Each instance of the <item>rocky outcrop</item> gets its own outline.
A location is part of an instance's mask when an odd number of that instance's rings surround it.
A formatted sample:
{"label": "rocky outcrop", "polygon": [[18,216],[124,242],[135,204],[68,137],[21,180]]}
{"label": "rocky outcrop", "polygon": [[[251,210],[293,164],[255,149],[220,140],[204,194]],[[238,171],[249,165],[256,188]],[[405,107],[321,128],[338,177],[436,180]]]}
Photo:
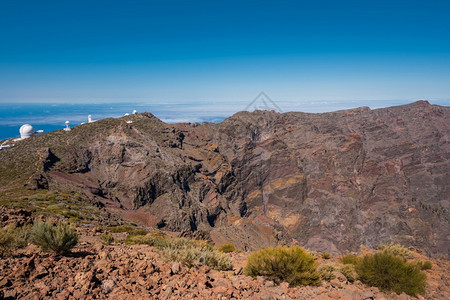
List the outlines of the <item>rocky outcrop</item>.
{"label": "rocky outcrop", "polygon": [[[146,223],[166,230],[207,234],[217,243],[231,242],[243,249],[251,249],[286,242],[295,242],[314,250],[336,253],[357,248],[361,243],[371,246],[390,241],[421,249],[430,254],[450,256],[448,245],[449,192],[450,109],[420,101],[408,105],[372,110],[366,107],[323,114],[292,112],[280,114],[268,111],[240,112],[218,124],[166,124],[147,113],[115,119],[107,119],[75,127],[69,132],[59,131],[25,140],[0,153],[2,161],[8,161],[8,157],[23,157],[22,163],[29,162],[30,167],[14,180],[0,179],[3,187],[29,179],[33,188],[42,188],[79,191],[111,208],[121,208],[130,219],[139,211],[139,220],[146,219]],[[16,168],[20,164],[12,162],[0,167],[0,174],[9,174],[6,168]]]}

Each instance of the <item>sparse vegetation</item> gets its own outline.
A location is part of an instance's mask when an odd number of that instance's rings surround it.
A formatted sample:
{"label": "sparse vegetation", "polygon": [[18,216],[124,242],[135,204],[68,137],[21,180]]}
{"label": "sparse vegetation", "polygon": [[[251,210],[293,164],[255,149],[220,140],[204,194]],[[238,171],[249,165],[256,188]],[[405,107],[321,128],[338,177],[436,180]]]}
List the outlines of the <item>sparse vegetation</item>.
{"label": "sparse vegetation", "polygon": [[130,231],[129,230],[129,235],[145,235],[149,232],[147,230],[143,229],[135,229]]}
{"label": "sparse vegetation", "polygon": [[349,254],[347,255],[346,255],[341,258],[341,262],[344,264],[350,264],[355,265],[359,263],[360,259],[360,258],[355,255]]}
{"label": "sparse vegetation", "polygon": [[217,270],[230,270],[232,267],[232,263],[229,257],[225,254],[215,251],[211,245],[203,241],[184,239],[186,238],[175,238],[170,240],[166,247],[163,248],[161,252],[168,260],[179,261],[189,267],[193,266],[197,262],[207,265]]}
{"label": "sparse vegetation", "polygon": [[420,267],[416,264],[407,263],[405,259],[395,255],[387,251],[366,255],[362,258],[355,259],[353,256],[351,259],[346,259],[350,264],[354,264],[356,272],[362,282],[371,286],[375,286],[384,291],[392,290],[398,294],[404,292],[409,295],[414,296],[418,294],[423,294],[425,289],[426,277],[420,270]]}
{"label": "sparse vegetation", "polygon": [[50,250],[62,255],[66,254],[77,244],[78,240],[78,236],[75,230],[69,227],[67,223],[60,222],[56,224],[49,222],[36,222],[31,229],[31,237],[30,235],[31,242],[40,247],[44,251]]}
{"label": "sparse vegetation", "polygon": [[401,258],[406,258],[410,257],[411,253],[410,250],[399,244],[397,244],[390,242],[391,243],[382,244],[378,245],[377,250],[388,252],[396,256],[403,257]]}
{"label": "sparse vegetation", "polygon": [[314,260],[314,257],[301,247],[297,246],[286,247],[278,246],[279,247],[261,249],[249,255],[245,272],[248,275],[254,277],[259,276],[263,276],[277,283],[280,283],[284,281],[288,282],[290,286],[305,285],[314,285],[319,283],[320,279],[320,275],[316,270],[317,264]]}
{"label": "sparse vegetation", "polygon": [[236,247],[235,249],[234,245],[230,244],[225,244],[223,245],[219,247],[218,246],[218,251],[223,253],[227,253],[234,252],[236,251]]}
{"label": "sparse vegetation", "polygon": [[106,229],[111,232],[114,233],[127,233],[130,235],[145,235],[149,232],[147,230],[143,229],[138,229],[137,230],[135,222],[131,225],[120,225],[108,227]]}
{"label": "sparse vegetation", "polygon": [[326,252],[322,252],[324,253],[321,253],[321,255],[323,259],[330,259],[330,254]]}
{"label": "sparse vegetation", "polygon": [[0,205],[7,207],[25,209],[31,211],[33,215],[40,215],[48,217],[57,216],[69,219],[70,223],[73,223],[86,221],[91,222],[98,219],[101,214],[101,212],[98,207],[91,205],[86,198],[86,197],[78,193],[70,192],[39,190],[31,190],[15,188],[11,188],[5,192],[0,194]]}
{"label": "sparse vegetation", "polygon": [[14,227],[0,228],[0,256],[9,255],[15,250],[26,247],[28,243],[28,240],[30,228],[27,226],[22,226],[24,227],[16,228]]}
{"label": "sparse vegetation", "polygon": [[332,280],[332,279],[336,278],[336,274],[335,276],[334,271],[336,271],[336,267],[332,264],[324,264],[326,265],[321,265],[318,269],[319,274],[320,272],[321,279],[328,281]]}
{"label": "sparse vegetation", "polygon": [[353,282],[358,279],[358,275],[355,269],[355,266],[351,264],[340,264],[337,266],[337,270],[345,276],[349,282]]}
{"label": "sparse vegetation", "polygon": [[10,253],[13,246],[14,236],[14,234],[12,233],[10,228],[0,228],[0,256],[3,256]]}
{"label": "sparse vegetation", "polygon": [[116,226],[106,227],[108,228],[106,229],[113,233],[121,233],[125,232],[129,233],[136,229],[135,228],[135,227],[128,225],[120,225]]}
{"label": "sparse vegetation", "polygon": [[217,252],[212,245],[200,240],[191,240],[184,238],[169,238],[157,233],[156,234],[138,235],[128,235],[124,243],[131,244],[145,244],[156,247],[162,256],[171,261],[178,261],[186,266],[191,267],[197,263],[203,264],[217,270],[230,270],[232,267],[231,259],[225,254]]}
{"label": "sparse vegetation", "polygon": [[141,235],[128,235],[126,239],[125,238],[125,243],[131,245],[140,244],[144,244],[155,247],[155,248],[160,249],[166,247],[170,240],[163,235],[159,234],[155,234],[151,233],[153,234]]}
{"label": "sparse vegetation", "polygon": [[417,263],[418,267],[422,270],[427,270],[432,269],[432,263],[431,261],[427,261],[423,262],[419,261]]}
{"label": "sparse vegetation", "polygon": [[105,245],[112,245],[110,244],[114,243],[114,238],[111,233],[105,233],[100,236],[101,243]]}

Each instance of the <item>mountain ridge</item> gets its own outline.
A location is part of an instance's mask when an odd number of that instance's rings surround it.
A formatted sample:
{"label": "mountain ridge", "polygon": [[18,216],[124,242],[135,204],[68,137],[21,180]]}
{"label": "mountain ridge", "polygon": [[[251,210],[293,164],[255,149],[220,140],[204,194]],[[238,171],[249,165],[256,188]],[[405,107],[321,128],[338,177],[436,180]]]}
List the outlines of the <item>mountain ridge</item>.
{"label": "mountain ridge", "polygon": [[448,239],[449,179],[449,107],[430,105],[427,101],[419,101],[406,105],[372,110],[366,107],[319,114],[295,112],[279,113],[271,111],[239,112],[219,123],[188,123],[166,124],[148,112],[117,119],[106,119],[72,128],[71,132],[57,131],[18,142],[16,146],[1,151],[0,182],[5,196],[12,190],[42,190],[71,191],[83,194],[87,199],[110,212],[145,225],[209,239],[218,244],[231,242],[241,249],[254,249],[279,243],[298,243],[313,250],[339,253],[355,249],[362,244],[371,246],[390,241],[421,249],[427,254],[449,256]]}

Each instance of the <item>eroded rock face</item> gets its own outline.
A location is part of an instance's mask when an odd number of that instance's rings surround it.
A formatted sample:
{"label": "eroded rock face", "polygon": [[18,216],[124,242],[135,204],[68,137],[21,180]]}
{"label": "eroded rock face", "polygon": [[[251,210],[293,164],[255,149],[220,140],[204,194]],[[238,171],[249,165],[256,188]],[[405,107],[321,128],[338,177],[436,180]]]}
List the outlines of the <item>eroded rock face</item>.
{"label": "eroded rock face", "polygon": [[[449,255],[448,242],[449,195],[450,109],[420,101],[409,105],[373,110],[362,108],[323,114],[312,114],[293,112],[281,114],[267,111],[240,112],[218,124],[166,124],[147,113],[114,120],[109,119],[76,127],[70,132],[53,136],[59,146],[53,146],[43,137],[34,137],[42,140],[42,147],[50,148],[43,168],[37,170],[45,179],[49,189],[73,189],[82,191],[90,197],[107,205],[130,211],[138,210],[140,219],[145,219],[148,224],[164,229],[210,235],[213,240],[231,242],[242,248],[254,248],[276,244],[280,240],[297,242],[313,250],[336,252],[357,248],[361,244],[373,246],[390,240],[425,250],[429,254]],[[20,145],[9,151],[21,151]],[[132,118],[133,124],[125,123]]]}

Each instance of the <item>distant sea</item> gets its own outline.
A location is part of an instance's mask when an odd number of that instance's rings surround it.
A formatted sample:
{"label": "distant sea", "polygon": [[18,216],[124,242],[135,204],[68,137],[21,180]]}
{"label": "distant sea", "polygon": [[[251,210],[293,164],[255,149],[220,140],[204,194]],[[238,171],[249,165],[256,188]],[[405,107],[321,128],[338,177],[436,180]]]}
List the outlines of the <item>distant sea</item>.
{"label": "distant sea", "polygon": [[131,114],[135,109],[139,113],[146,111],[150,112],[162,120],[169,123],[184,122],[219,122],[223,120],[228,116],[226,112],[221,112],[214,114],[207,114],[204,110],[195,111],[195,107],[191,105],[173,104],[163,104],[153,105],[124,103],[92,104],[66,104],[44,103],[21,103],[17,104],[8,103],[4,104],[0,104],[0,140],[19,136],[19,129],[24,124],[30,124],[37,130],[44,130],[44,132],[48,132],[64,128],[67,120],[72,127],[88,121],[88,115],[91,115],[93,120],[97,120],[111,117],[116,118],[124,116],[126,113]]}
{"label": "distant sea", "polygon": [[[93,120],[97,120],[110,117],[120,117],[135,110],[139,113],[146,111],[151,113],[166,123],[189,122],[220,122],[233,114],[246,108],[251,111],[258,109],[271,109],[283,111],[324,112],[353,108],[363,106],[368,106],[372,109],[410,103],[415,101],[380,101],[376,100],[362,101],[308,101],[290,102],[276,101],[276,108],[268,101],[263,102],[259,100],[255,102],[215,103],[178,104],[168,103],[153,104],[139,103],[111,103],[85,104],[31,103],[0,103],[0,140],[19,136],[19,128],[24,124],[31,124],[37,130],[48,132],[64,128],[65,121],[69,121],[71,127],[86,122],[90,113]],[[430,101],[431,104],[450,105],[449,99],[439,101]]]}

